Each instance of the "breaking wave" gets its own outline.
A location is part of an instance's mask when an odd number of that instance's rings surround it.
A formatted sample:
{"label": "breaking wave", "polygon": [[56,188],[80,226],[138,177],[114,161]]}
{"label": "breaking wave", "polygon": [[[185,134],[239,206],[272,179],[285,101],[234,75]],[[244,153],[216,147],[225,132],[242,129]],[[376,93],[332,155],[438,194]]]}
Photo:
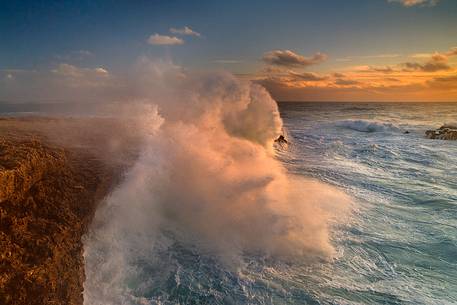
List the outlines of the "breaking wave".
{"label": "breaking wave", "polygon": [[[327,185],[288,174],[274,154],[273,141],[281,132],[282,124],[276,103],[262,87],[241,81],[226,73],[210,74],[191,74],[170,63],[143,58],[138,65],[134,89],[139,97],[136,106],[141,105],[141,114],[135,114],[143,141],[139,158],[134,166],[126,173],[124,181],[109,195],[97,211],[90,231],[85,241],[86,280],[84,294],[85,304],[155,304],[157,296],[153,293],[156,283],[150,279],[160,273],[160,254],[177,245],[213,257],[229,269],[237,268],[246,255],[304,260],[319,258],[327,259],[335,255],[329,236],[329,227],[334,215],[343,213],[350,202],[345,194]],[[150,273],[147,281],[142,276]]]}
{"label": "breaking wave", "polygon": [[382,122],[367,120],[344,120],[336,123],[336,126],[346,128],[357,131],[362,132],[378,132],[397,131],[401,130],[397,126],[391,123]]}

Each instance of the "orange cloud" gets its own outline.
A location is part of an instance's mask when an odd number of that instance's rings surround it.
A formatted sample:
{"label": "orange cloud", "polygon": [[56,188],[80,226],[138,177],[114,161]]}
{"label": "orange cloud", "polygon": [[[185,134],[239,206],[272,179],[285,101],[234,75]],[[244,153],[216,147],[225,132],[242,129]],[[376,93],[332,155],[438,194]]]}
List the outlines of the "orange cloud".
{"label": "orange cloud", "polygon": [[446,89],[450,89],[456,91],[457,91],[457,74],[453,75],[436,77],[428,81],[427,82],[429,86],[433,88]]}
{"label": "orange cloud", "polygon": [[404,6],[406,7],[410,7],[418,5],[425,6],[434,6],[440,1],[438,0],[388,0],[388,2],[395,2],[400,3]]}
{"label": "orange cloud", "polygon": [[452,66],[449,61],[449,57],[457,55],[457,47],[442,53],[437,52],[428,54],[423,62],[405,62],[392,65],[380,66],[360,66],[349,68],[339,71],[331,71],[325,74],[319,74],[311,72],[299,72],[291,70],[274,69],[264,70],[265,75],[258,75],[255,81],[265,86],[274,97],[279,100],[338,101],[457,101],[457,67]]}
{"label": "orange cloud", "polygon": [[309,72],[297,73],[293,71],[289,71],[289,75],[297,79],[305,81],[322,81],[328,79],[328,76],[322,76],[312,72]]}
{"label": "orange cloud", "polygon": [[160,35],[156,33],[152,35],[148,38],[147,42],[152,45],[180,45],[184,44],[184,40],[180,38],[174,37],[175,36]]}
{"label": "orange cloud", "polygon": [[418,83],[398,82],[391,80],[385,80],[381,83],[373,83],[348,79],[349,80],[335,80],[335,82],[326,84],[304,84],[298,87],[296,82],[293,86],[292,85],[277,78],[269,78],[256,81],[264,86],[276,100],[283,101],[385,101],[457,101],[457,91],[449,89],[456,88],[457,82],[457,78],[437,78],[429,81]]}
{"label": "orange cloud", "polygon": [[169,31],[174,34],[185,35],[201,37],[201,35],[200,33],[193,30],[189,27],[186,26],[182,28],[170,28]]}
{"label": "orange cloud", "polygon": [[430,61],[424,64],[422,64],[414,62],[407,62],[403,64],[405,67],[404,71],[408,72],[410,71],[414,71],[433,72],[442,71],[452,69],[449,65],[444,62],[440,61]]}
{"label": "orange cloud", "polygon": [[310,57],[305,57],[294,52],[290,50],[276,50],[265,53],[262,59],[265,63],[273,65],[291,67],[304,67],[320,63],[327,59],[327,55],[319,52]]}

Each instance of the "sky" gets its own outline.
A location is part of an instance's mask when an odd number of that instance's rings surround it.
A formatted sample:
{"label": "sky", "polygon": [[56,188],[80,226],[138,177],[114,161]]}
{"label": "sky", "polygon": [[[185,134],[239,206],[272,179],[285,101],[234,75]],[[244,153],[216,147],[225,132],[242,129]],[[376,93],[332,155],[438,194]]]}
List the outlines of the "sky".
{"label": "sky", "polygon": [[241,79],[263,85],[277,101],[457,101],[457,0],[297,0],[205,1],[154,0],[142,1],[0,1],[0,102],[41,102],[80,99],[94,100],[116,98],[116,88],[129,77],[129,71],[142,57],[162,58],[191,71],[229,71]]}

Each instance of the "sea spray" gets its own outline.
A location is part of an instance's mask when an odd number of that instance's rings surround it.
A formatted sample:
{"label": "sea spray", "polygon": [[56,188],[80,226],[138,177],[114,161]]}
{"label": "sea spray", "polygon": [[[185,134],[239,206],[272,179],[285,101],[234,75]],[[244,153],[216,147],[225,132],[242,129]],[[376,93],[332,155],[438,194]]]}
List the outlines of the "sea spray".
{"label": "sea spray", "polygon": [[336,122],[336,126],[346,128],[357,131],[362,132],[386,132],[390,131],[391,132],[396,132],[400,131],[400,128],[393,124],[388,122],[381,122],[370,120],[354,120],[345,120]]}
{"label": "sea spray", "polygon": [[227,266],[236,265],[245,254],[288,259],[320,257],[330,257],[334,252],[329,240],[329,218],[347,208],[348,199],[345,195],[323,184],[288,175],[280,162],[275,159],[272,144],[281,131],[282,125],[276,103],[262,87],[241,81],[226,73],[206,74],[194,74],[186,72],[170,63],[142,58],[138,67],[133,88],[147,111],[138,116],[138,131],[143,137],[140,155],[135,165],[126,173],[124,181],[109,195],[96,213],[92,227],[85,241],[86,277],[84,297],[86,304],[150,304],[152,298],[148,292],[156,283],[144,276],[144,272],[159,272],[155,266],[159,264],[159,255],[175,244],[213,256]]}

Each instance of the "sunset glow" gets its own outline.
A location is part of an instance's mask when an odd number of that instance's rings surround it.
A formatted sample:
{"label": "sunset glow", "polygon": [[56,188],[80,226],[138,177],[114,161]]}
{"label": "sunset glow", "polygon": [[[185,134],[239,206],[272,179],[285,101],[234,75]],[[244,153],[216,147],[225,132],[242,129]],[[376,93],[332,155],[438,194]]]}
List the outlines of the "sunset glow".
{"label": "sunset glow", "polygon": [[61,101],[83,98],[89,101],[121,99],[130,94],[123,89],[130,70],[141,57],[152,56],[165,58],[184,68],[203,71],[220,70],[230,71],[240,78],[262,84],[278,101],[456,101],[457,95],[457,2],[449,0],[318,1],[251,1],[247,4],[240,1],[215,4],[208,0],[190,4],[180,0],[166,4],[159,1],[140,1],[134,9],[126,3],[113,5],[108,1],[100,1],[92,5],[61,3],[12,2],[3,4],[0,13],[0,33],[4,40],[0,57],[0,100],[12,102]]}
{"label": "sunset glow", "polygon": [[[262,74],[255,79],[267,88],[273,96],[280,100],[287,100],[291,101],[307,99],[314,100],[338,101],[457,101],[457,71],[456,66],[457,46],[444,52],[435,52],[428,54],[412,54],[408,56],[409,61],[400,62],[401,56],[386,55],[370,56],[363,59],[368,63],[373,58],[394,58],[399,62],[395,64],[377,65],[364,65],[350,66],[350,58],[342,61],[348,62],[348,66],[341,69],[319,73],[309,72],[308,64],[295,65],[299,69],[291,69],[287,63],[286,58],[284,63],[277,62],[266,68]],[[291,58],[300,56],[288,50]]]}
{"label": "sunset glow", "polygon": [[457,0],[146,0],[124,1],[102,0],[26,0],[0,2],[0,305],[185,305],[189,304],[234,305],[316,305],[457,304],[457,27]]}

